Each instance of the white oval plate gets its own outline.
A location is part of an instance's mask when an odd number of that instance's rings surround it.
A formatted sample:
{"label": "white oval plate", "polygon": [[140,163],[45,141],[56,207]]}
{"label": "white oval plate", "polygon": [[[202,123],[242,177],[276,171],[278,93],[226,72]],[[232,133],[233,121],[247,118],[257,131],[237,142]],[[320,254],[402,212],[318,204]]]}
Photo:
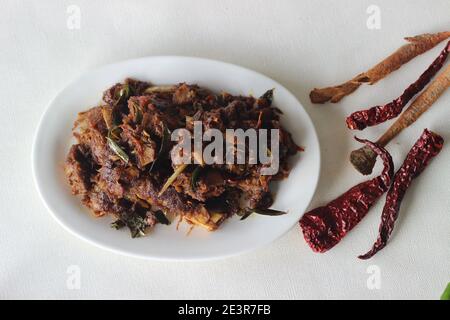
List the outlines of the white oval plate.
{"label": "white oval plate", "polygon": [[[142,258],[170,260],[195,260],[227,257],[252,250],[270,243],[282,235],[295,225],[308,206],[317,186],[320,168],[320,153],[318,140],[313,124],[299,101],[284,87],[266,76],[242,67],[217,61],[190,57],[160,56],[129,60],[102,67],[86,73],[59,93],[50,104],[42,117],[36,134],[32,152],[33,174],[40,196],[56,220],[69,231],[93,244],[112,251]],[[238,216],[228,220],[216,231],[211,233],[196,227],[189,235],[186,235],[187,227],[182,224],[180,230],[176,230],[176,220],[169,226],[157,225],[147,237],[131,239],[127,230],[116,231],[110,228],[110,218],[95,218],[82,205],[79,198],[72,195],[66,182],[63,170],[63,166],[66,154],[73,141],[71,129],[77,113],[97,104],[101,101],[102,92],[115,83],[123,81],[127,77],[148,81],[154,84],[170,84],[184,82],[200,85],[216,91],[224,90],[233,94],[253,95],[257,96],[274,87],[274,105],[283,110],[282,123],[292,134],[296,143],[305,147],[305,151],[297,155],[292,162],[292,170],[288,178],[277,184],[273,208],[289,211],[286,215],[275,217],[262,216],[254,214],[244,221],[240,221]]]}

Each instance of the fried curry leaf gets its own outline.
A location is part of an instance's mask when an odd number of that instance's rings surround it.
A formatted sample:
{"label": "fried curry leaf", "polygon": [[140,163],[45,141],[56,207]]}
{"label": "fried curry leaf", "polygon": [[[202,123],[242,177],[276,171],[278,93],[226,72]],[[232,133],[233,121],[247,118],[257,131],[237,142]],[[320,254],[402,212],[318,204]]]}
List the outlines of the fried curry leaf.
{"label": "fried curry leaf", "polygon": [[198,180],[201,170],[201,166],[196,166],[196,167],[193,171],[191,177],[191,187],[194,192],[195,192],[197,186]]}
{"label": "fried curry leaf", "polygon": [[[120,102],[126,101],[126,99],[130,96],[131,92],[131,88],[130,88],[129,84],[123,84],[120,89],[121,90],[116,90],[114,94],[115,101],[113,107],[113,108],[118,106]],[[117,110],[113,110],[116,111],[115,114],[116,116],[117,114]]]}
{"label": "fried curry leaf", "polygon": [[129,229],[130,229],[131,237],[134,238],[138,237],[145,236],[145,230],[148,226],[146,219],[138,215],[133,215],[127,220],[126,224]]}
{"label": "fried curry leaf", "polygon": [[162,224],[169,225],[170,223],[170,222],[166,215],[160,210],[156,211],[154,213],[155,218]]}
{"label": "fried curry leaf", "polygon": [[160,148],[158,152],[157,157],[153,162],[150,167],[149,172],[150,173],[152,172],[153,168],[157,161],[161,158],[164,153],[168,148],[170,144],[171,134],[169,130],[166,125],[163,125],[163,130],[162,135]]}
{"label": "fried curry leaf", "polygon": [[112,138],[108,137],[106,137],[108,144],[108,145],[115,154],[126,163],[130,162],[129,161],[129,157],[126,153]]}
{"label": "fried curry leaf", "polygon": [[145,231],[148,226],[146,219],[137,214],[133,213],[134,214],[128,213],[110,224],[111,227],[117,230],[121,229],[126,226],[130,231],[131,237],[134,238],[138,237],[145,236]]}
{"label": "fried curry leaf", "polygon": [[170,130],[166,127],[168,126],[164,125],[163,130],[163,135],[161,144],[160,149],[158,155],[160,155],[165,151],[168,149],[170,141],[171,135]]}
{"label": "fried curry leaf", "polygon": [[132,107],[132,112],[134,116],[134,119],[133,119],[136,124],[140,124],[142,121],[143,117],[143,113],[141,107],[135,102],[131,103],[130,104],[131,109]]}
{"label": "fried curry leaf", "polygon": [[114,221],[109,225],[113,228],[117,230],[121,229],[122,228],[126,225],[122,220],[118,219],[115,221]]}
{"label": "fried curry leaf", "polygon": [[277,210],[266,208],[255,208],[253,209],[247,208],[243,210],[243,212],[242,216],[240,220],[244,220],[253,213],[256,213],[261,215],[272,216],[277,216],[287,214],[287,212]]}
{"label": "fried curry leaf", "polygon": [[260,98],[261,99],[266,99],[264,100],[268,101],[269,105],[271,105],[273,101],[273,98],[274,88],[271,89],[266,91]]}
{"label": "fried curry leaf", "polygon": [[124,98],[128,98],[131,92],[130,86],[128,84],[124,84],[121,88],[118,93],[118,96],[119,100]]}
{"label": "fried curry leaf", "polygon": [[239,214],[241,217],[241,221],[246,219],[247,218],[253,213],[254,213],[254,211],[250,209],[243,209]]}
{"label": "fried curry leaf", "polygon": [[255,213],[262,215],[275,216],[277,216],[287,214],[287,212],[283,211],[266,208],[257,208],[253,209]]}

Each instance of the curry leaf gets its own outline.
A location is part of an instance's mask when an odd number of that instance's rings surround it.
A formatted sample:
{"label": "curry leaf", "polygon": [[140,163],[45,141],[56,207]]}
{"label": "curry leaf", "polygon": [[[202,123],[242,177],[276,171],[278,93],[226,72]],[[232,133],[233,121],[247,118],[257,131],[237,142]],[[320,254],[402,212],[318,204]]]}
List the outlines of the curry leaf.
{"label": "curry leaf", "polygon": [[109,225],[113,228],[117,230],[121,229],[122,228],[126,225],[122,220],[118,219],[115,221],[114,221]]}
{"label": "curry leaf", "polygon": [[129,97],[131,92],[130,87],[128,84],[123,84],[119,91],[115,91],[114,96],[114,97],[116,100],[113,106],[114,107],[118,105],[120,103],[125,100]]}
{"label": "curry leaf", "polygon": [[148,226],[146,219],[138,215],[132,215],[126,222],[127,227],[130,229],[131,237],[134,238],[138,237],[145,236],[145,230]]}
{"label": "curry leaf", "polygon": [[201,170],[201,166],[195,166],[197,167],[193,170],[191,178],[191,187],[194,192],[195,192],[197,186],[198,180]]}
{"label": "curry leaf", "polygon": [[170,222],[166,215],[160,210],[156,211],[154,213],[155,218],[162,224],[169,225],[170,223]]}
{"label": "curry leaf", "polygon": [[253,213],[254,213],[254,211],[250,209],[246,209],[242,210],[239,214],[241,215],[241,219],[240,219],[241,221],[246,219],[247,218]]}
{"label": "curry leaf", "polygon": [[450,300],[450,283],[448,283],[448,284],[442,295],[440,299],[443,300]]}
{"label": "curry leaf", "polygon": [[287,214],[287,212],[277,210],[266,208],[257,208],[253,209],[255,213],[262,215],[275,216],[277,216]]}
{"label": "curry leaf", "polygon": [[271,105],[273,101],[273,97],[274,87],[273,89],[267,90],[260,98],[260,99],[264,99],[268,101],[269,105]]}
{"label": "curry leaf", "polygon": [[122,214],[120,218],[110,224],[111,227],[118,230],[126,226],[129,230],[132,238],[140,237],[145,235],[145,229],[149,226],[146,218],[136,213],[132,212],[128,212]]}
{"label": "curry leaf", "polygon": [[119,93],[119,99],[126,98],[129,96],[131,91],[130,90],[130,86],[128,84],[124,84],[120,90]]}
{"label": "curry leaf", "polygon": [[273,209],[265,208],[258,208],[250,209],[252,208],[247,208],[243,210],[242,216],[240,220],[244,220],[253,213],[256,213],[262,215],[273,216],[277,216],[287,214],[287,212],[277,210]]}
{"label": "curry leaf", "polygon": [[106,137],[108,144],[108,145],[115,154],[126,163],[130,162],[129,161],[129,157],[126,153],[112,138],[108,137]]}
{"label": "curry leaf", "polygon": [[168,148],[170,143],[170,132],[166,125],[163,125],[163,130],[162,134],[161,141],[160,149],[159,149],[157,157],[153,162],[150,167],[149,172],[150,173],[152,172],[153,168],[157,161],[161,158],[164,153]]}

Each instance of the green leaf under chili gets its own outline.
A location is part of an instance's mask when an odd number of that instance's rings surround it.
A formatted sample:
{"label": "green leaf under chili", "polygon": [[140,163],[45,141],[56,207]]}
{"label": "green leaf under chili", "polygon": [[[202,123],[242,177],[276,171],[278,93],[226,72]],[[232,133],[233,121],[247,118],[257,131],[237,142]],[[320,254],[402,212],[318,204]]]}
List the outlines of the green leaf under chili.
{"label": "green leaf under chili", "polygon": [[446,288],[441,296],[440,300],[450,300],[450,284],[449,282]]}

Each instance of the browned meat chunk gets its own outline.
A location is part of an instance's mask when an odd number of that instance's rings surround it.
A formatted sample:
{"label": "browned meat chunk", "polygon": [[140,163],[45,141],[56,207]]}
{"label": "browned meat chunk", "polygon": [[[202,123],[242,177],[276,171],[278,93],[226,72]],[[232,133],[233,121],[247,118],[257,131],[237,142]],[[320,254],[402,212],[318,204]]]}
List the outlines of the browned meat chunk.
{"label": "browned meat chunk", "polygon": [[195,98],[196,98],[196,92],[195,87],[186,85],[187,84],[181,84],[175,91],[173,95],[173,102],[178,105],[182,105],[190,103],[193,103]]}
{"label": "browned meat chunk", "polygon": [[65,173],[68,179],[73,194],[78,195],[85,195],[91,187],[90,175],[93,174],[94,168],[90,155],[89,150],[82,145],[78,144],[72,146],[67,157],[65,165]]}

